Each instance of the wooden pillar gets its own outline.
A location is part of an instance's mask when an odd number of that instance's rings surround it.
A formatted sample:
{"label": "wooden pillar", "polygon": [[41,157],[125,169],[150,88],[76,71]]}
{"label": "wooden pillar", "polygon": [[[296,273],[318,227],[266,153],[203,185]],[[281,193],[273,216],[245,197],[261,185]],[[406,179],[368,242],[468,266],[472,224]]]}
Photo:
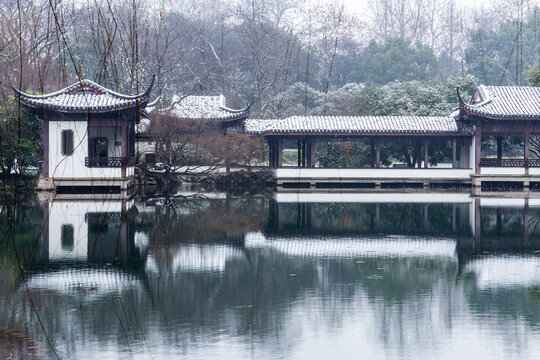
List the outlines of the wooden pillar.
{"label": "wooden pillar", "polygon": [[302,144],[301,137],[298,137],[297,140],[297,166],[300,167],[301,167],[302,163]]}
{"label": "wooden pillar", "polygon": [[429,141],[426,137],[423,142],[424,152],[424,168],[428,168],[429,160],[429,155],[428,151],[429,149]]}
{"label": "wooden pillar", "polygon": [[529,128],[526,127],[523,135],[524,143],[524,159],[525,171],[525,175],[529,175]]}
{"label": "wooden pillar", "polygon": [[378,136],[375,140],[375,150],[376,154],[375,163],[376,168],[380,168],[380,139]]}
{"label": "wooden pillar", "polygon": [[310,137],[309,140],[308,147],[308,151],[307,166],[312,168],[315,167],[316,161],[316,153],[317,139],[314,137]]}
{"label": "wooden pillar", "polygon": [[49,144],[49,122],[47,117],[46,114],[43,118],[43,140],[42,138],[43,146],[43,158],[42,169],[43,177],[45,178],[49,178],[49,150],[50,152]]}
{"label": "wooden pillar", "polygon": [[[122,141],[122,156],[126,162],[128,159],[128,153],[127,134],[128,130],[129,122],[127,119],[123,118],[121,123]],[[124,178],[126,177],[126,166],[122,166],[121,171],[123,179]]]}
{"label": "wooden pillar", "polygon": [[416,159],[417,157],[417,162],[418,168],[421,168],[422,162],[422,154],[421,143],[417,138],[416,148],[417,154]]}
{"label": "wooden pillar", "polygon": [[282,137],[278,137],[275,142],[276,142],[276,148],[275,155],[276,167],[282,167],[283,165],[283,160],[282,162],[283,156],[283,139]]}
{"label": "wooden pillar", "polygon": [[375,151],[375,141],[372,137],[370,140],[370,158],[371,156],[370,163],[370,167],[373,168],[376,166]]}
{"label": "wooden pillar", "polygon": [[273,137],[269,136],[270,137],[267,137],[268,148],[269,154],[268,152],[269,160],[269,167],[274,167],[276,166],[275,157],[275,142]]}
{"label": "wooden pillar", "polygon": [[306,167],[306,160],[307,156],[306,147],[307,138],[303,136],[302,135],[301,142],[301,165],[302,167]]}
{"label": "wooden pillar", "polygon": [[502,136],[498,136],[496,137],[497,159],[500,160],[502,159]]}
{"label": "wooden pillar", "polygon": [[479,123],[476,124],[475,135],[475,174],[478,175],[480,174],[481,151],[481,147],[482,135],[481,128]]}

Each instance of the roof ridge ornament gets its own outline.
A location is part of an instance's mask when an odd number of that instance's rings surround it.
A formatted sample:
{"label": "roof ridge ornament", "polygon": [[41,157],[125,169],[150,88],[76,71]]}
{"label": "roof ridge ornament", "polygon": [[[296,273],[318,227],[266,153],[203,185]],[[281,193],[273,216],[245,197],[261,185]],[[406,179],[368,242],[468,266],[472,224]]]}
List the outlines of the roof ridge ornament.
{"label": "roof ridge ornament", "polygon": [[459,86],[457,86],[457,94],[459,101],[460,108],[462,105],[466,105],[465,104],[460,94]]}

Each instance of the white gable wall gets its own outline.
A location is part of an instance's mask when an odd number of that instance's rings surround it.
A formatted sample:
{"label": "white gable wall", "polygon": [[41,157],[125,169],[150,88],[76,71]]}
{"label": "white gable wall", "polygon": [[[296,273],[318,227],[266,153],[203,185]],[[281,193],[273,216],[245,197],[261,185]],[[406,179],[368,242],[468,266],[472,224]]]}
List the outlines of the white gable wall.
{"label": "white gable wall", "polygon": [[[85,159],[88,155],[88,144],[87,121],[49,121],[49,176],[54,179],[107,179],[122,178],[121,168],[95,168],[90,168],[85,166]],[[74,150],[72,155],[68,156],[62,155],[61,142],[61,132],[64,130],[73,130],[74,134]],[[115,138],[114,133],[114,128],[108,128],[107,135],[109,138],[109,156],[119,156],[118,149],[114,149]],[[133,175],[134,171],[134,167],[128,167],[126,171],[127,176]],[[118,133],[115,140],[119,141]]]}

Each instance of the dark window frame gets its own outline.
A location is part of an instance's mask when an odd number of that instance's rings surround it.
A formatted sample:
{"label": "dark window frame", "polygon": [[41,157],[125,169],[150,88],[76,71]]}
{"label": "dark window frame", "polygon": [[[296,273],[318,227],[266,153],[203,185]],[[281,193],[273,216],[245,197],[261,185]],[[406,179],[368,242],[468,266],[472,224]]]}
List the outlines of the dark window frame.
{"label": "dark window frame", "polygon": [[73,155],[74,151],[74,131],[70,129],[66,129],[61,131],[61,151],[62,155],[66,156],[70,156]]}
{"label": "dark window frame", "polygon": [[74,226],[71,224],[63,224],[61,227],[61,246],[62,250],[72,251],[74,247]]}

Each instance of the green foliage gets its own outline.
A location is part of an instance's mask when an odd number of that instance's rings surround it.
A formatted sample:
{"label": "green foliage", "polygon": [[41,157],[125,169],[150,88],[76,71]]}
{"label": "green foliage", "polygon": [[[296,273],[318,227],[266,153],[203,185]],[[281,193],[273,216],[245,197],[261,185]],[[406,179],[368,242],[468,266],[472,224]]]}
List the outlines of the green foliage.
{"label": "green foliage", "polygon": [[489,30],[481,28],[471,33],[471,43],[466,52],[466,57],[470,73],[476,76],[485,85],[520,85],[525,83],[529,68],[535,63],[538,52],[538,42],[537,37],[538,33],[537,20],[534,13],[521,25],[521,35],[518,36],[519,25],[518,20],[511,20],[501,23],[497,30]]}
{"label": "green foliage", "polygon": [[[361,168],[371,166],[372,159],[371,152],[371,145],[368,139],[363,138],[359,139],[352,138],[347,140],[342,139],[338,140],[330,139],[325,139],[319,146],[317,156],[320,166],[325,167],[344,167]],[[383,159],[383,163],[386,163],[385,159]]]}
{"label": "green foliage", "polygon": [[456,77],[452,76],[447,79],[447,85],[445,90],[444,99],[447,104],[455,104],[457,98],[456,89],[459,88],[460,94],[463,100],[466,101],[472,97],[478,85],[478,79],[473,75],[469,74],[464,77]]}
{"label": "green foliage", "polygon": [[537,65],[534,67],[529,68],[529,72],[528,73],[529,75],[527,79],[528,85],[536,87],[540,86],[540,65]]}
{"label": "green foliage", "polygon": [[400,38],[390,38],[386,42],[381,44],[372,40],[363,53],[363,60],[360,66],[364,71],[363,80],[383,85],[395,81],[409,81],[413,80],[424,81],[434,79],[437,73],[438,63],[432,49],[424,45],[418,43],[414,46],[407,40]]}
{"label": "green foliage", "polygon": [[29,166],[38,166],[39,162],[42,158],[41,137],[41,124],[37,117],[29,115],[23,112],[15,101],[13,96],[10,96],[7,102],[0,106],[0,131],[2,163],[2,170],[9,174],[13,169],[18,173],[22,173]]}

